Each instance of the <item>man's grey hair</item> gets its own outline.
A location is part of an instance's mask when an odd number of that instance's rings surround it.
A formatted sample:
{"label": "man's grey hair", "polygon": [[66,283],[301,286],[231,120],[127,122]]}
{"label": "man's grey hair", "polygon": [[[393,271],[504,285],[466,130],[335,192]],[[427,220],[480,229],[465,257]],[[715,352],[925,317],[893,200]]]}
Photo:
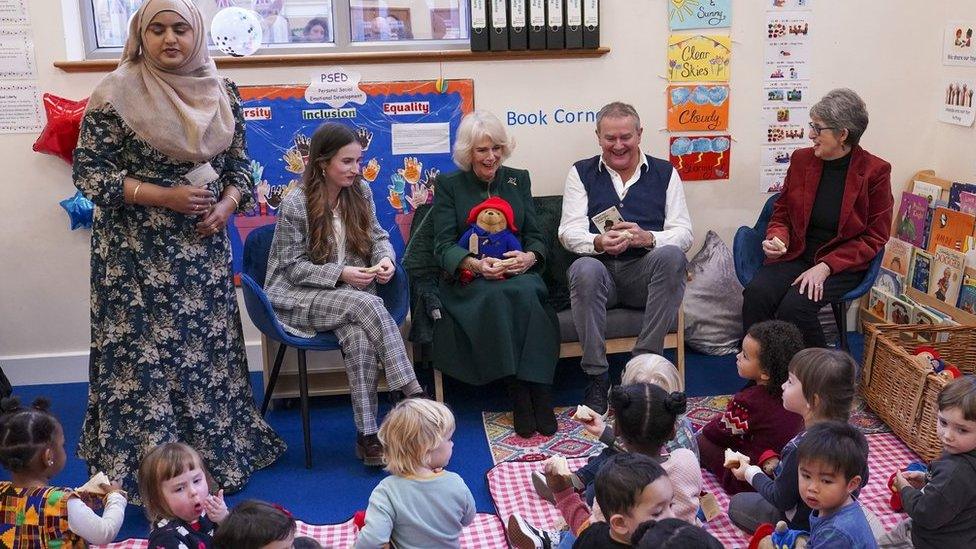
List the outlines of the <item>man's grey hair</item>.
{"label": "man's grey hair", "polygon": [[623,102],[615,101],[603,106],[597,114],[596,119],[596,127],[599,132],[602,120],[607,117],[616,118],[633,117],[636,122],[636,127],[640,129],[640,118],[635,108],[631,105]]}
{"label": "man's grey hair", "polygon": [[846,145],[853,147],[858,144],[868,125],[869,119],[865,102],[853,91],[846,88],[839,88],[830,91],[810,109],[810,116],[820,118],[824,123],[826,127],[836,128],[835,131],[839,132],[844,129],[848,129],[848,136],[845,141]]}

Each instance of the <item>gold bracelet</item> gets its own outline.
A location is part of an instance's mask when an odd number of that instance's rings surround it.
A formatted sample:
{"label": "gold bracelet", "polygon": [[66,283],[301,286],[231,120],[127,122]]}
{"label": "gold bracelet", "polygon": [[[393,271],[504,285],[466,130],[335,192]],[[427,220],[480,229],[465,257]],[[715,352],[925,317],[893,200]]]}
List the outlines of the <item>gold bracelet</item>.
{"label": "gold bracelet", "polygon": [[232,194],[228,194],[226,197],[232,200],[235,204],[235,209],[238,209],[240,205],[239,200],[235,198]]}
{"label": "gold bracelet", "polygon": [[141,182],[136,185],[131,198],[133,203],[137,202],[136,201],[136,198],[139,191],[143,182]]}

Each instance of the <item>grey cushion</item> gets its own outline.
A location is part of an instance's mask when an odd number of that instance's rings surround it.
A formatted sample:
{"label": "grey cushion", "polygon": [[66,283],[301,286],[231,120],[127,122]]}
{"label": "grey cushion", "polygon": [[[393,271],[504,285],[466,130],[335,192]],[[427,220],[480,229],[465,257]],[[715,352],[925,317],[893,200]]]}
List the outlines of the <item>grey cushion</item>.
{"label": "grey cushion", "polygon": [[[643,315],[643,310],[620,308],[607,310],[607,320],[606,339],[611,339],[627,337],[635,337],[640,333]],[[567,309],[558,313],[561,342],[576,342],[580,340],[572,318],[572,311]]]}
{"label": "grey cushion", "polygon": [[685,341],[689,347],[699,352],[712,355],[722,355],[737,352],[742,336],[742,286],[736,278],[732,252],[715,232],[709,231],[702,247],[690,262],[688,267],[693,279],[687,284],[684,299],[685,323]]}

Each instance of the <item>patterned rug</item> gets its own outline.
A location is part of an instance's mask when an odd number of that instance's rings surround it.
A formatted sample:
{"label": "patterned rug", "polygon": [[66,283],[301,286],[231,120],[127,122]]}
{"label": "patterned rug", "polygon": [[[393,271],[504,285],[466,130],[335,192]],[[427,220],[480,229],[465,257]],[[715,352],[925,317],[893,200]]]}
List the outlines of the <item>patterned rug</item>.
{"label": "patterned rug", "polygon": [[[484,513],[478,513],[473,523],[463,530],[460,545],[462,549],[495,549],[508,546],[504,527],[496,515]],[[357,529],[351,519],[343,523],[327,525],[313,525],[297,521],[296,536],[306,536],[315,539],[327,549],[346,549],[355,543]],[[148,544],[146,539],[129,539],[124,541],[111,544],[92,547],[106,549],[147,549]]]}
{"label": "patterned rug", "polygon": [[588,434],[580,423],[570,418],[575,411],[576,407],[561,407],[555,409],[558,426],[557,433],[549,437],[537,434],[528,439],[519,436],[514,432],[512,412],[483,412],[483,422],[487,440],[495,464],[513,460],[530,461],[542,460],[557,454],[570,458],[577,457],[585,457],[600,451],[603,446],[597,439]]}
{"label": "patterned rug", "polygon": [[[487,440],[495,465],[507,461],[531,461],[542,460],[557,454],[568,458],[585,457],[599,452],[604,446],[586,432],[582,425],[570,418],[576,407],[561,407],[555,409],[558,425],[558,432],[549,438],[538,434],[528,439],[520,437],[514,432],[511,412],[483,412],[483,422]],[[724,411],[731,395],[689,398],[687,416],[696,430]],[[888,433],[892,431],[865,404],[860,397],[856,397],[850,423],[860,428],[865,435]]]}

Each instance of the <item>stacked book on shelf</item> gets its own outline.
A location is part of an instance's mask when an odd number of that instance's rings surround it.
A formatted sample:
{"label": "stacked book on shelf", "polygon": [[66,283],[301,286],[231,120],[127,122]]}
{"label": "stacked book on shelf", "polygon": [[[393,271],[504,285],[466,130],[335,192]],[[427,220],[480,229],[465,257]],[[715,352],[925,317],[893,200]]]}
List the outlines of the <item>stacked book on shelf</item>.
{"label": "stacked book on shelf", "polygon": [[902,192],[892,237],[886,245],[880,273],[870,295],[867,309],[870,314],[887,322],[903,324],[958,324],[947,307],[953,307],[971,315],[976,313],[976,184],[952,183],[948,189],[948,199],[943,201],[943,187],[922,181],[915,181],[911,192]]}

